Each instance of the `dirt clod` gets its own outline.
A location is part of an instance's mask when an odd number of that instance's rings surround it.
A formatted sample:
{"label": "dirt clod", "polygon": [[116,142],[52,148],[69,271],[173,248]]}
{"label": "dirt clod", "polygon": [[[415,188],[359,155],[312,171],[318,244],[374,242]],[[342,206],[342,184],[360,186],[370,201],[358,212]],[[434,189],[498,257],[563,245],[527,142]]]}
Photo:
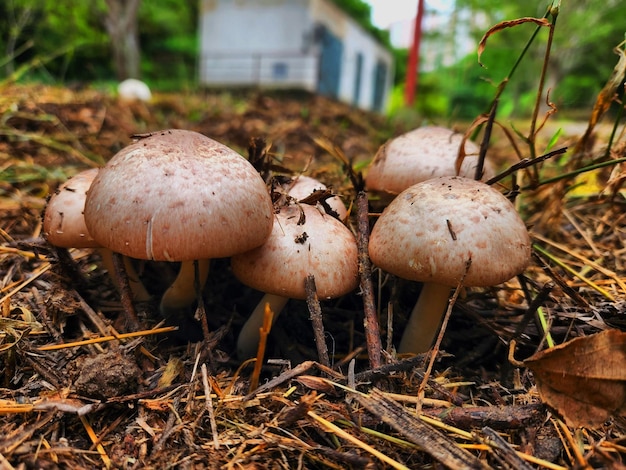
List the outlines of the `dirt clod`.
{"label": "dirt clod", "polygon": [[83,363],[78,376],[74,384],[77,393],[83,396],[96,399],[106,400],[113,397],[136,393],[138,388],[141,372],[133,359],[117,350],[113,350],[95,356],[86,358]]}

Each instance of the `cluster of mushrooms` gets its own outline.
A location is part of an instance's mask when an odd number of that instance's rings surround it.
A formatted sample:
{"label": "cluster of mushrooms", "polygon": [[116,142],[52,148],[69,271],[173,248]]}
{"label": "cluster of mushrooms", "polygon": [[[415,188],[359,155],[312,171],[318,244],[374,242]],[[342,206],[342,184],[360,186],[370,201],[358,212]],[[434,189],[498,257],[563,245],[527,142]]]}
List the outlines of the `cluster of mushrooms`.
{"label": "cluster of mushrooms", "polygon": [[[274,321],[289,299],[306,299],[305,279],[312,274],[319,299],[337,298],[355,290],[359,282],[357,240],[345,223],[349,217],[343,201],[336,195],[314,205],[299,202],[325,185],[306,176],[284,179],[280,188],[281,198],[276,198],[275,183],[268,185],[251,163],[230,148],[199,133],[183,130],[167,130],[145,135],[116,154],[103,168],[83,171],[65,182],[49,200],[44,214],[43,233],[50,245],[65,248],[99,248],[103,262],[118,284],[120,270],[113,266],[113,260],[121,260],[134,301],[151,299],[129,259],[180,262],[180,273],[160,299],[160,312],[169,317],[193,303],[208,276],[211,258],[230,258],[233,274],[243,283],[266,294],[239,333],[236,354],[242,359],[255,356],[266,303],[274,313]],[[374,225],[369,242],[369,257],[379,269],[402,278],[425,283],[397,350],[401,353],[418,353],[430,349],[453,286],[492,286],[508,280],[524,270],[530,259],[530,240],[524,224],[509,200],[493,187],[475,179],[478,148],[468,140],[459,152],[463,137],[441,127],[423,127],[389,141],[378,151],[367,173],[366,188],[391,201]],[[494,174],[493,169],[487,166],[478,170],[485,178]]]}

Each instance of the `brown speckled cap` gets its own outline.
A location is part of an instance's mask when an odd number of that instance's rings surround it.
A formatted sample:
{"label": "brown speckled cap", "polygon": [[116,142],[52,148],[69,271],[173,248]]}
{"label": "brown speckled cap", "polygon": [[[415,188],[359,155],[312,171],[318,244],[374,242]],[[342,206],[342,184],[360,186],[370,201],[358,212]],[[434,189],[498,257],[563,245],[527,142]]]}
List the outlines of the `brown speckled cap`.
{"label": "brown speckled cap", "polygon": [[[316,179],[305,175],[298,175],[292,179],[290,183],[283,185],[288,192],[289,195],[297,200],[303,199],[311,195],[316,190],[324,190],[328,187]],[[337,196],[334,196],[327,199],[326,201],[331,208],[338,214],[340,220],[344,220],[348,214],[347,210],[341,198]],[[320,203],[317,207],[323,209]]]}
{"label": "brown speckled cap", "polygon": [[346,294],[355,288],[358,282],[357,251],[356,241],[351,231],[334,217],[321,213],[318,208],[304,204],[284,206],[277,215],[272,234],[265,244],[249,252],[232,257],[231,261],[233,272],[240,281],[253,288],[268,293],[290,298],[302,299],[306,298],[304,283],[307,276],[312,273],[315,277],[317,292],[320,299],[337,297]]}
{"label": "brown speckled cap", "polygon": [[530,239],[526,228],[511,202],[491,186],[469,179],[458,177],[440,177],[417,184],[400,193],[385,210],[373,228],[369,245],[369,252],[372,262],[384,270],[405,279],[455,286],[462,278],[467,260],[471,259],[471,266],[464,281],[465,286],[487,286],[499,284],[522,272],[530,261]]}
{"label": "brown speckled cap", "polygon": [[93,248],[101,246],[90,235],[85,224],[84,213],[86,194],[99,170],[94,168],[80,172],[59,186],[58,190],[49,198],[44,214],[42,232],[47,241],[54,246],[65,248]]}
{"label": "brown speckled cap", "polygon": [[166,130],[154,133],[128,146],[115,155],[100,172],[88,192],[85,208],[85,219],[89,231],[96,241],[113,251],[135,258],[162,261],[180,261],[225,257],[249,250],[263,243],[270,233],[273,221],[273,209],[268,191],[261,177],[247,160],[229,148],[199,133],[183,130]]}
{"label": "brown speckled cap", "polygon": [[[395,195],[412,185],[428,179],[443,176],[457,176],[455,165],[463,135],[443,127],[431,126],[426,126],[408,132],[388,141],[378,151],[369,167],[366,179],[367,189]],[[478,159],[479,148],[474,142],[467,140],[464,149],[466,154],[458,175],[473,179]],[[492,177],[495,173],[490,163],[485,160],[483,180]]]}

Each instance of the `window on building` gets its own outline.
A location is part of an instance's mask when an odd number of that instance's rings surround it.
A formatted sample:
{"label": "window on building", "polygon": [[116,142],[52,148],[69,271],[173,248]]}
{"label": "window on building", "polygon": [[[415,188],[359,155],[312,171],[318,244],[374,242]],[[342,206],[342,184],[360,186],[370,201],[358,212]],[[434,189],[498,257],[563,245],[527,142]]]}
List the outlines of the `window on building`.
{"label": "window on building", "polygon": [[288,76],[288,67],[287,63],[283,62],[277,62],[273,64],[272,71],[272,78],[276,80],[283,80],[287,78]]}

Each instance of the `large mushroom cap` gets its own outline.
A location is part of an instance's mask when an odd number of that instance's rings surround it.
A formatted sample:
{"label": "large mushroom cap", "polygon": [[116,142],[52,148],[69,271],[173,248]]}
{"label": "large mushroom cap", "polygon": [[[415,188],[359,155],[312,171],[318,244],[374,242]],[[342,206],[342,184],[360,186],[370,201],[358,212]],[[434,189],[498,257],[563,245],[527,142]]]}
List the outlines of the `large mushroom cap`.
{"label": "large mushroom cap", "polygon": [[84,217],[84,210],[86,194],[99,170],[94,168],[82,171],[69,179],[58,188],[48,201],[44,214],[42,232],[47,241],[52,245],[63,248],[93,248],[101,246],[92,237],[86,228]]}
{"label": "large mushroom cap", "polygon": [[526,227],[510,201],[489,185],[469,179],[458,177],[440,177],[417,184],[400,193],[385,210],[373,228],[369,245],[371,261],[382,269],[405,279],[454,286],[461,280],[466,268],[466,262],[471,259],[471,266],[464,280],[465,286],[487,286],[499,284],[522,272],[530,261],[530,240]]}
{"label": "large mushroom cap", "polygon": [[[411,131],[401,135],[385,143],[378,151],[371,163],[366,179],[366,184],[368,189],[394,195],[398,194],[407,188],[422,181],[441,176],[457,176],[456,163],[462,141],[463,135],[443,127],[431,126],[425,126]],[[458,176],[473,178],[478,161],[479,148],[474,142],[467,140],[464,149],[466,155],[461,166]],[[483,179],[487,179],[496,174],[489,162],[485,160]]]}
{"label": "large mushroom cap", "polygon": [[85,207],[85,218],[88,229],[95,240],[111,250],[134,258],[164,261],[180,261],[224,257],[249,250],[263,243],[270,233],[273,221],[273,210],[268,191],[261,177],[247,160],[229,148],[199,133],[183,130],[167,130],[153,134],[130,145],[116,154],[100,172],[89,190]]}
{"label": "large mushroom cap", "polygon": [[304,282],[309,273],[315,276],[317,293],[320,298],[334,298],[346,294],[355,288],[358,282],[357,249],[355,238],[348,228],[332,216],[323,214],[315,207],[303,204],[284,206],[276,216],[276,220],[270,237],[265,244],[249,252],[232,257],[231,261],[233,272],[240,281],[249,286],[264,292],[290,298],[302,299],[306,298]]}

